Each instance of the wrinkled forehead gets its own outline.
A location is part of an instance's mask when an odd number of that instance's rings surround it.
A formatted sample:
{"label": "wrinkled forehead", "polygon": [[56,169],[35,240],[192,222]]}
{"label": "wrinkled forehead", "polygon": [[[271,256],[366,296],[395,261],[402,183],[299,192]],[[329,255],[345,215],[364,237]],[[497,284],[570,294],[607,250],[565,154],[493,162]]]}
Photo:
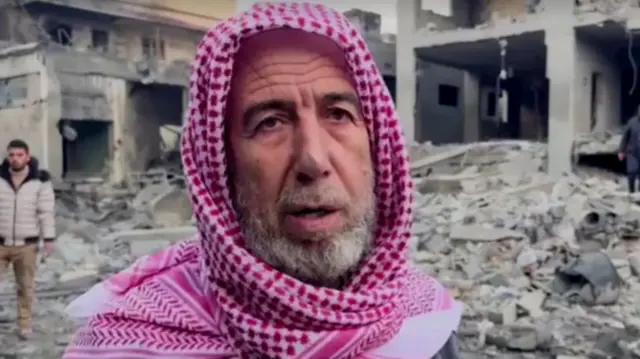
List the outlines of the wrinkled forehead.
{"label": "wrinkled forehead", "polygon": [[[244,40],[235,58],[232,82],[232,95],[244,95],[261,86],[260,82],[267,80],[272,84],[276,82],[295,83],[304,83],[311,70],[322,69],[315,75],[325,76],[329,87],[331,82],[341,79],[352,87],[353,79],[349,73],[345,53],[334,41],[327,37],[294,29],[274,29],[250,37]],[[265,74],[277,74],[270,79],[265,79]]]}
{"label": "wrinkled forehead", "polygon": [[236,62],[240,68],[249,63],[258,64],[274,58],[292,56],[297,56],[306,55],[312,57],[324,57],[334,62],[346,70],[346,59],[344,53],[334,41],[327,37],[321,35],[309,33],[301,30],[282,28],[267,31],[251,36],[244,40],[236,56]]}

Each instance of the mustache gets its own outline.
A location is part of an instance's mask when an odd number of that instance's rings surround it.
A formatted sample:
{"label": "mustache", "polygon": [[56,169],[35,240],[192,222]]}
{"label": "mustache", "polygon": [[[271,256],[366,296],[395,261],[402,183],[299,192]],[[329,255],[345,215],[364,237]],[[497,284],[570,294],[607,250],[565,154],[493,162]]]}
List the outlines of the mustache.
{"label": "mustache", "polygon": [[278,209],[285,211],[295,210],[301,207],[322,207],[336,209],[346,208],[349,204],[349,196],[343,191],[327,185],[318,185],[318,186],[287,189],[283,191],[276,204]]}

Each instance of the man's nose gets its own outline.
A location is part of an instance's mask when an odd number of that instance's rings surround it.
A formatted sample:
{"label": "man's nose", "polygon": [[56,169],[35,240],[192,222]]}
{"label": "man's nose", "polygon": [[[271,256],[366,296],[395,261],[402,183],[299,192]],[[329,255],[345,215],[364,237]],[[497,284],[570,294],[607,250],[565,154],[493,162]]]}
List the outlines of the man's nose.
{"label": "man's nose", "polygon": [[308,115],[300,120],[296,133],[297,137],[295,141],[296,145],[295,151],[297,152],[295,169],[296,171],[296,180],[301,184],[307,184],[324,177],[328,177],[331,172],[331,168],[329,155],[328,136],[325,129],[321,126],[319,117],[315,115]]}

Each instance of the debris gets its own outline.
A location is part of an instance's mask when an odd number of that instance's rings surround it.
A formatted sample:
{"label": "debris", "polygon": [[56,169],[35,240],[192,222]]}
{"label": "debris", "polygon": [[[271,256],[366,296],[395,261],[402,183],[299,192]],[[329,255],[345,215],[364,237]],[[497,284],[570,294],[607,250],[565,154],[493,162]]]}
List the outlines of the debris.
{"label": "debris", "polygon": [[589,252],[581,255],[568,265],[557,270],[556,279],[552,284],[554,290],[565,296],[577,296],[582,303],[590,305],[607,305],[614,304],[617,300],[620,294],[621,288],[621,279],[615,267],[609,258],[603,252]]}
{"label": "debris", "polygon": [[[576,167],[574,172],[560,177],[550,177],[545,173],[546,149],[544,144],[521,141],[495,141],[474,144],[435,146],[430,144],[416,145],[411,149],[416,186],[412,235],[412,258],[415,264],[436,277],[466,306],[459,333],[462,349],[480,357],[520,357],[517,353],[546,358],[551,347],[557,357],[578,359],[595,355],[594,343],[606,336],[616,339],[615,346],[601,345],[596,352],[616,357],[621,347],[628,353],[635,342],[620,335],[620,330],[637,335],[640,312],[635,303],[640,289],[640,210],[625,192],[625,183],[614,174]],[[584,153],[616,150],[617,140],[608,135],[608,147],[595,144],[596,140],[580,140],[575,152]],[[421,165],[429,168],[428,177]],[[468,327],[465,323],[482,323]]]}
{"label": "debris", "polygon": [[191,205],[188,194],[185,189],[173,187],[155,197],[149,204],[151,213],[151,217],[154,221],[156,226],[166,227],[179,226],[190,221],[193,215]]}
{"label": "debris", "polygon": [[[465,307],[458,335],[462,351],[473,357],[548,357],[551,351],[556,358],[615,357],[621,353],[635,353],[640,325],[640,310],[636,304],[640,293],[640,209],[625,192],[625,183],[612,175],[576,167],[574,172],[561,177],[549,177],[545,172],[546,148],[544,144],[522,141],[496,141],[461,145],[434,146],[428,143],[410,148],[415,183],[410,259],[423,271],[438,278]],[[39,266],[36,281],[37,299],[34,344],[18,344],[14,335],[4,335],[15,320],[13,275],[6,276],[0,287],[0,348],[24,348],[20,355],[43,358],[41,352],[59,353],[70,339],[74,326],[63,312],[65,304],[97,282],[125,268],[137,258],[197,235],[182,174],[166,167],[158,167],[144,173],[131,173],[125,186],[115,186],[99,181],[68,181],[57,184],[57,225],[59,236],[54,254]],[[592,139],[578,146],[583,151],[596,149]]]}
{"label": "debris", "polygon": [[[56,225],[58,236],[53,254],[38,266],[36,281],[36,301],[34,305],[34,336],[29,342],[19,343],[15,334],[15,280],[13,275],[5,275],[0,285],[0,357],[14,357],[47,359],[59,358],[75,329],[75,324],[64,313],[65,306],[74,298],[110,275],[126,268],[137,258],[191,237],[197,232],[192,225],[189,201],[181,177],[165,169],[155,169],[145,173],[131,174],[131,181],[124,187],[117,187],[95,180],[79,180],[56,183]],[[172,211],[179,215],[171,217]]]}
{"label": "debris", "polygon": [[530,248],[527,247],[521,251],[516,260],[517,265],[525,274],[530,274],[534,271],[538,261],[536,252]]}
{"label": "debris", "polygon": [[514,239],[525,238],[524,234],[512,230],[497,228],[491,228],[475,225],[465,225],[452,228],[449,234],[450,239],[455,240],[480,241],[480,242],[491,241],[495,241],[507,239]]}
{"label": "debris", "polygon": [[637,252],[630,253],[628,258],[631,269],[633,275],[640,277],[640,251],[635,251]]}
{"label": "debris", "polygon": [[464,155],[468,150],[465,146],[460,148],[455,148],[449,151],[429,156],[418,160],[411,163],[411,168],[412,172],[416,172],[424,169],[430,166],[449,159]]}
{"label": "debris", "polygon": [[527,312],[530,317],[537,318],[543,316],[542,306],[547,297],[547,293],[543,291],[535,291],[524,294],[520,299],[517,304],[521,307]]}

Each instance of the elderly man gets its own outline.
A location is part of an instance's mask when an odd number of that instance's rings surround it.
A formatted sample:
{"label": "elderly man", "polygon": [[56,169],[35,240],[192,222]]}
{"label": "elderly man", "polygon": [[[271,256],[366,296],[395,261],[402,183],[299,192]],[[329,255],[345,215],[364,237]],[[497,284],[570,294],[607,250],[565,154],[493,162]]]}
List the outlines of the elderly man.
{"label": "elderly man", "polygon": [[22,140],[16,139],[9,142],[7,149],[7,157],[0,165],[0,281],[9,265],[13,263],[13,269],[15,274],[18,294],[18,315],[19,335],[21,339],[27,339],[31,333],[32,304],[35,292],[34,285],[37,261],[38,245],[40,238],[44,239],[44,254],[48,255],[52,252],[55,235],[54,207],[55,201],[54,193],[49,173],[39,168],[37,160],[31,156],[28,144]]}
{"label": "elderly man", "polygon": [[199,229],[199,237],[141,260],[127,271],[117,275],[79,298],[68,310],[88,319],[63,358],[381,358],[458,358],[453,334],[460,317],[460,308],[438,283],[411,268],[405,258],[411,223],[411,183],[407,158],[392,100],[362,38],[341,14],[317,4],[261,4],[214,27],[199,46],[191,80],[189,119],[184,129],[182,155]]}

